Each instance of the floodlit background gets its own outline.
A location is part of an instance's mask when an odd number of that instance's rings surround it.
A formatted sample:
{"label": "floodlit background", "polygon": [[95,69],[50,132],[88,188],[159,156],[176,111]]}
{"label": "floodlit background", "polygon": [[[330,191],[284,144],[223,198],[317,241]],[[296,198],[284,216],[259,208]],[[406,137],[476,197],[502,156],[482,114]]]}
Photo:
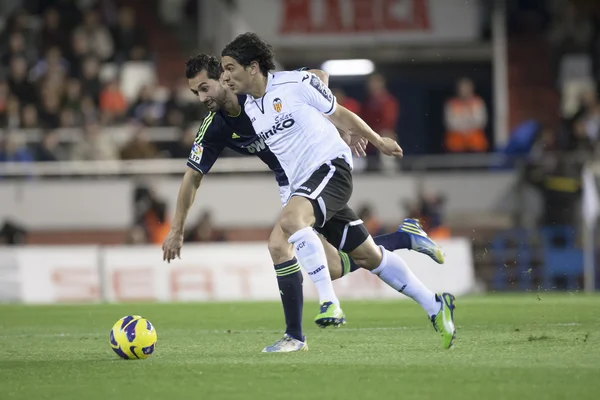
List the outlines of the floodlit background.
{"label": "floodlit background", "polygon": [[[600,104],[597,93],[600,76],[600,8],[590,1],[326,0],[99,0],[2,0],[1,7],[0,150],[0,240],[8,246],[0,249],[0,295],[5,301],[44,302],[119,300],[245,300],[278,298],[265,242],[280,209],[275,181],[259,160],[225,151],[201,187],[189,219],[183,260],[165,267],[158,246],[168,231],[185,162],[205,110],[189,91],[183,70],[186,57],[205,51],[219,56],[221,48],[239,33],[253,30],[274,46],[280,69],[320,68],[327,72],[339,103],[356,112],[380,134],[398,139],[406,155],[401,161],[386,158],[370,147],[367,159],[356,160],[355,187],[352,203],[373,235],[394,230],[405,216],[419,217],[429,234],[441,243],[448,253],[447,268],[441,270],[419,254],[403,252],[428,285],[464,294],[476,291],[573,290],[593,289],[595,241],[593,235],[598,206],[595,161],[600,137]],[[396,296],[360,273],[336,283],[343,296],[357,298]],[[309,297],[315,294],[311,285],[305,285]]]}
{"label": "floodlit background", "polygon": [[[595,231],[599,207],[600,159],[600,1],[583,0],[0,0],[0,399],[101,400],[111,399],[304,400],[322,399],[593,400],[600,391],[599,296],[579,293],[600,288],[596,259],[600,243]],[[406,155],[400,161],[381,156],[370,147],[367,159],[356,159],[352,204],[373,235],[394,231],[406,216],[416,217],[447,254],[443,267],[416,251],[398,250],[414,272],[431,290],[455,293],[457,337],[452,351],[441,350],[440,339],[422,309],[366,271],[356,271],[333,283],[349,323],[339,329],[318,329],[313,322],[318,307],[313,282],[304,276],[304,330],[310,351],[293,354],[262,354],[260,350],[280,339],[285,326],[277,283],[266,241],[281,208],[276,181],[260,160],[226,151],[203,181],[189,216],[181,260],[164,264],[160,244],[170,228],[186,160],[206,110],[191,94],[185,78],[184,60],[203,51],[219,56],[222,48],[238,34],[253,31],[275,47],[278,69],[319,68],[327,72],[338,102],[358,114],[381,134],[398,139]],[[109,347],[109,330],[125,314],[147,317],[159,333],[155,351],[147,361],[121,361]]]}

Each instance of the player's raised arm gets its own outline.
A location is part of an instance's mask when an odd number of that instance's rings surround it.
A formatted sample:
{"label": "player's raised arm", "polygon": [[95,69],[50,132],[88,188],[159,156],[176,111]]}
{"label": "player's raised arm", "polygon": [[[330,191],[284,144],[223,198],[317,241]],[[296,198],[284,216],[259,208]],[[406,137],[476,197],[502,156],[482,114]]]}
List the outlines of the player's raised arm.
{"label": "player's raised arm", "polygon": [[337,128],[353,136],[361,137],[369,141],[385,155],[401,157],[403,155],[402,150],[398,144],[392,139],[382,137],[374,131],[358,116],[337,103],[335,97],[331,91],[316,75],[309,73],[305,73],[301,83],[303,90],[303,96],[307,103],[326,115]]}
{"label": "player's raised arm", "polygon": [[357,115],[344,107],[338,104],[334,112],[329,117],[332,122],[337,126],[342,128],[344,131],[349,132],[352,136],[357,135],[366,139],[381,151],[384,155],[400,157],[403,155],[403,151],[396,141],[390,138],[384,137],[381,136],[372,130],[370,126]]}

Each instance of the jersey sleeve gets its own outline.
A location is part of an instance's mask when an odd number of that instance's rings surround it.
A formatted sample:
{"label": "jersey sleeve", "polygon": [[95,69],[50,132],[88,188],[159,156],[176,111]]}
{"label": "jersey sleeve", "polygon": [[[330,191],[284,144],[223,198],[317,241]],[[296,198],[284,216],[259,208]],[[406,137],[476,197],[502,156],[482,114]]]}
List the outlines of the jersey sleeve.
{"label": "jersey sleeve", "polygon": [[213,112],[209,112],[202,122],[193,145],[187,162],[187,166],[204,174],[208,173],[220,155],[226,144],[222,130],[226,128],[223,121],[220,116]]}
{"label": "jersey sleeve", "polygon": [[300,85],[303,100],[308,104],[326,115],[330,115],[336,110],[336,98],[328,87],[315,75],[311,73],[305,72]]}

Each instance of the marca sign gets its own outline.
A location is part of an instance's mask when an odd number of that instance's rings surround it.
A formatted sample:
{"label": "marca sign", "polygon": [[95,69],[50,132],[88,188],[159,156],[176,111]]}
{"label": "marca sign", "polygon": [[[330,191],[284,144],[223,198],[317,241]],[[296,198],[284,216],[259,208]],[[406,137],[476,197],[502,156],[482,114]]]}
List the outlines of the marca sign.
{"label": "marca sign", "polygon": [[397,31],[426,31],[431,28],[429,16],[428,0],[410,0],[406,1],[390,0],[325,0],[321,1],[303,0],[282,0],[283,9],[279,27],[280,34],[307,33],[314,34],[371,33]]}
{"label": "marca sign", "polygon": [[254,0],[238,2],[241,14],[252,29],[267,41],[276,46],[332,46],[388,43],[392,44],[476,40],[478,31],[478,18],[477,1],[449,0]]}

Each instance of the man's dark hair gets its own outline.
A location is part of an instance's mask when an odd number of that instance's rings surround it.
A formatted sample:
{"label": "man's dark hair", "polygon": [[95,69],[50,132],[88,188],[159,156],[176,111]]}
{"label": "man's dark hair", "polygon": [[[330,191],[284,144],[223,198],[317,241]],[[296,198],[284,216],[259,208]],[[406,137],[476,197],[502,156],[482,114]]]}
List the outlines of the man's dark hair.
{"label": "man's dark hair", "polygon": [[223,49],[221,56],[228,56],[236,60],[241,66],[248,67],[254,61],[258,63],[261,73],[266,77],[268,72],[276,68],[274,61],[275,54],[271,46],[265,42],[257,34],[248,32],[238,36]]}
{"label": "man's dark hair", "polygon": [[219,61],[216,57],[205,54],[199,54],[199,55],[192,57],[187,60],[185,64],[186,68],[186,78],[191,79],[197,76],[201,71],[206,71],[209,79],[218,80],[220,78],[222,71],[221,63]]}

